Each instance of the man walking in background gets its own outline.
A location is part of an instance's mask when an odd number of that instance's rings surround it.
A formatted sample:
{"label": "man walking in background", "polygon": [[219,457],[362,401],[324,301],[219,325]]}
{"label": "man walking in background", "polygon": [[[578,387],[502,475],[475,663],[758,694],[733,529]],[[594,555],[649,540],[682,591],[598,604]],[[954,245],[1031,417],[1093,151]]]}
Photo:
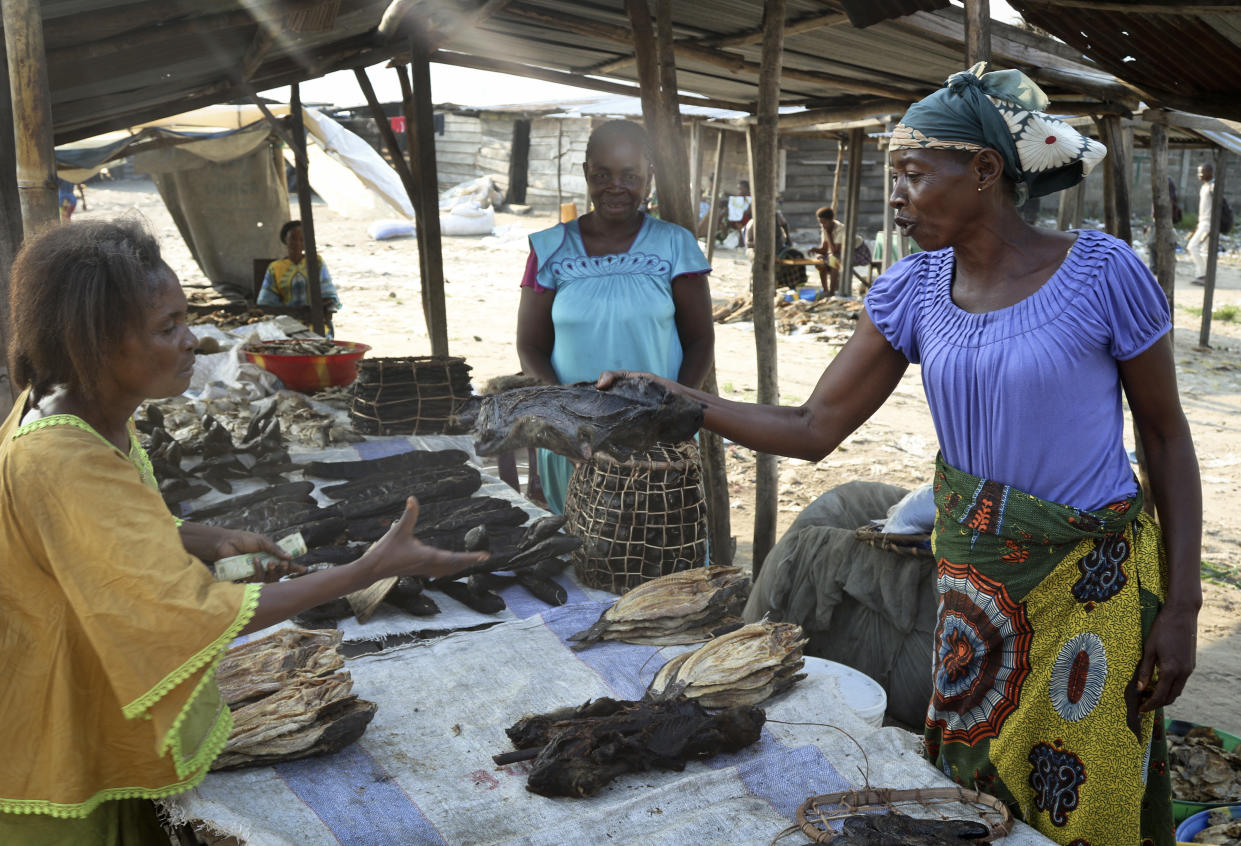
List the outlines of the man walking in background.
{"label": "man walking in background", "polygon": [[1211,229],[1211,217],[1213,202],[1214,177],[1213,164],[1205,163],[1198,167],[1198,174],[1202,184],[1200,190],[1197,225],[1187,244],[1187,250],[1194,265],[1196,277],[1191,281],[1196,285],[1204,285],[1206,270],[1206,251]]}

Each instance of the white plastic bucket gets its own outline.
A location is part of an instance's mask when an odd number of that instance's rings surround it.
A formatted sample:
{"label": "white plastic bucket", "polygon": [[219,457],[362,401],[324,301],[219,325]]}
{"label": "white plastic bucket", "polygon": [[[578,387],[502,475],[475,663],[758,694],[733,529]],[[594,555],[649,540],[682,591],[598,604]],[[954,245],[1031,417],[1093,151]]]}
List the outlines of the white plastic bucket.
{"label": "white plastic bucket", "polygon": [[807,675],[807,682],[811,681],[817,676],[831,675],[835,677],[841,697],[864,721],[876,727],[882,727],[887,701],[886,693],[878,682],[860,671],[839,663],[813,656],[804,656],[805,665],[803,670]]}

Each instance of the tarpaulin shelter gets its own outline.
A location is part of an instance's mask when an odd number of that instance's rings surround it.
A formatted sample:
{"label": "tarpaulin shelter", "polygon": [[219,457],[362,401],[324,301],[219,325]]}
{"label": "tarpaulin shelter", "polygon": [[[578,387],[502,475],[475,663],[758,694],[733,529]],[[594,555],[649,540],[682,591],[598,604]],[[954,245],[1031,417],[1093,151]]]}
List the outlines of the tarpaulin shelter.
{"label": "tarpaulin shelter", "polygon": [[[72,183],[84,180],[110,163],[129,156],[138,172],[150,175],[197,263],[213,284],[253,299],[252,261],[283,254],[277,232],[289,218],[284,156],[279,138],[255,105],[209,107],[147,124],[127,132],[116,132],[63,145],[56,149],[57,174]],[[334,208],[351,211],[372,197],[406,218],[413,218],[412,207],[394,171],[368,143],[316,109],[303,109],[303,120],[312,145],[309,149],[311,186]],[[276,104],[268,108],[275,115],[288,115],[289,106]]]}

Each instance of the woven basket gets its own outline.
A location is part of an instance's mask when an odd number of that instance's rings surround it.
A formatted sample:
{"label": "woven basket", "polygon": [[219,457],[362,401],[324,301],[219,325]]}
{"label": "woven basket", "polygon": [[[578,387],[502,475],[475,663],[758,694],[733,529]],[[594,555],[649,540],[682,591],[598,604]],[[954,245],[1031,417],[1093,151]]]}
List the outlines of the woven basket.
{"label": "woven basket", "polygon": [[355,430],[368,434],[436,434],[452,431],[453,412],[461,402],[472,396],[469,377],[470,368],[461,357],[410,357],[406,358],[376,358],[360,362],[350,412]]}
{"label": "woven basket", "polygon": [[934,557],[930,548],[926,546],[931,540],[931,534],[903,534],[885,533],[879,525],[869,524],[855,530],[855,539],[886,551],[914,557],[930,559]]}
{"label": "woven basket", "polygon": [[[969,819],[979,821],[989,826],[990,832],[985,842],[1005,837],[1014,827],[1014,819],[1006,804],[989,794],[960,787],[897,790],[872,788],[821,795],[808,798],[796,812],[796,825],[814,843],[826,843],[840,833],[828,826],[829,821],[869,811],[881,810],[890,813],[901,813],[897,806],[906,805],[918,806],[924,811],[933,811],[943,819]],[[930,816],[924,812],[918,816]]]}
{"label": "woven basket", "polygon": [[569,481],[565,499],[566,533],[582,538],[584,544],[572,555],[578,578],[587,586],[622,593],[650,579],[706,563],[706,510],[699,453],[693,441],[678,444],[658,444],[623,461],[601,452],[576,468]]}

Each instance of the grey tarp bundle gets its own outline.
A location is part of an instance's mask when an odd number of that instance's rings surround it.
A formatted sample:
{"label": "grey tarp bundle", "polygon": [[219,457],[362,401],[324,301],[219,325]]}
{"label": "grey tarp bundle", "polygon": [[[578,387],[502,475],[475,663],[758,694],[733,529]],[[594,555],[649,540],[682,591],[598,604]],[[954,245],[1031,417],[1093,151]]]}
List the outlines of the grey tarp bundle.
{"label": "grey tarp bundle", "polygon": [[279,239],[279,227],[289,219],[289,199],[280,147],[264,124],[214,141],[229,148],[211,156],[203,155],[203,143],[196,144],[193,153],[173,147],[134,156],[136,170],[149,173],[199,267],[214,285],[235,289],[252,299],[255,294],[253,263],[255,259],[274,259],[285,254]]}
{"label": "grey tarp bundle", "polygon": [[854,539],[855,529],[883,516],[908,491],[881,483],[849,482],[819,497],[802,512],[766,558],[743,614],[747,621],[769,618],[801,624],[809,640],[804,653],[846,664],[871,676],[887,691],[888,715],[914,728],[922,726],[931,694],[931,654],[936,615],[935,567],[931,560],[887,552]]}

